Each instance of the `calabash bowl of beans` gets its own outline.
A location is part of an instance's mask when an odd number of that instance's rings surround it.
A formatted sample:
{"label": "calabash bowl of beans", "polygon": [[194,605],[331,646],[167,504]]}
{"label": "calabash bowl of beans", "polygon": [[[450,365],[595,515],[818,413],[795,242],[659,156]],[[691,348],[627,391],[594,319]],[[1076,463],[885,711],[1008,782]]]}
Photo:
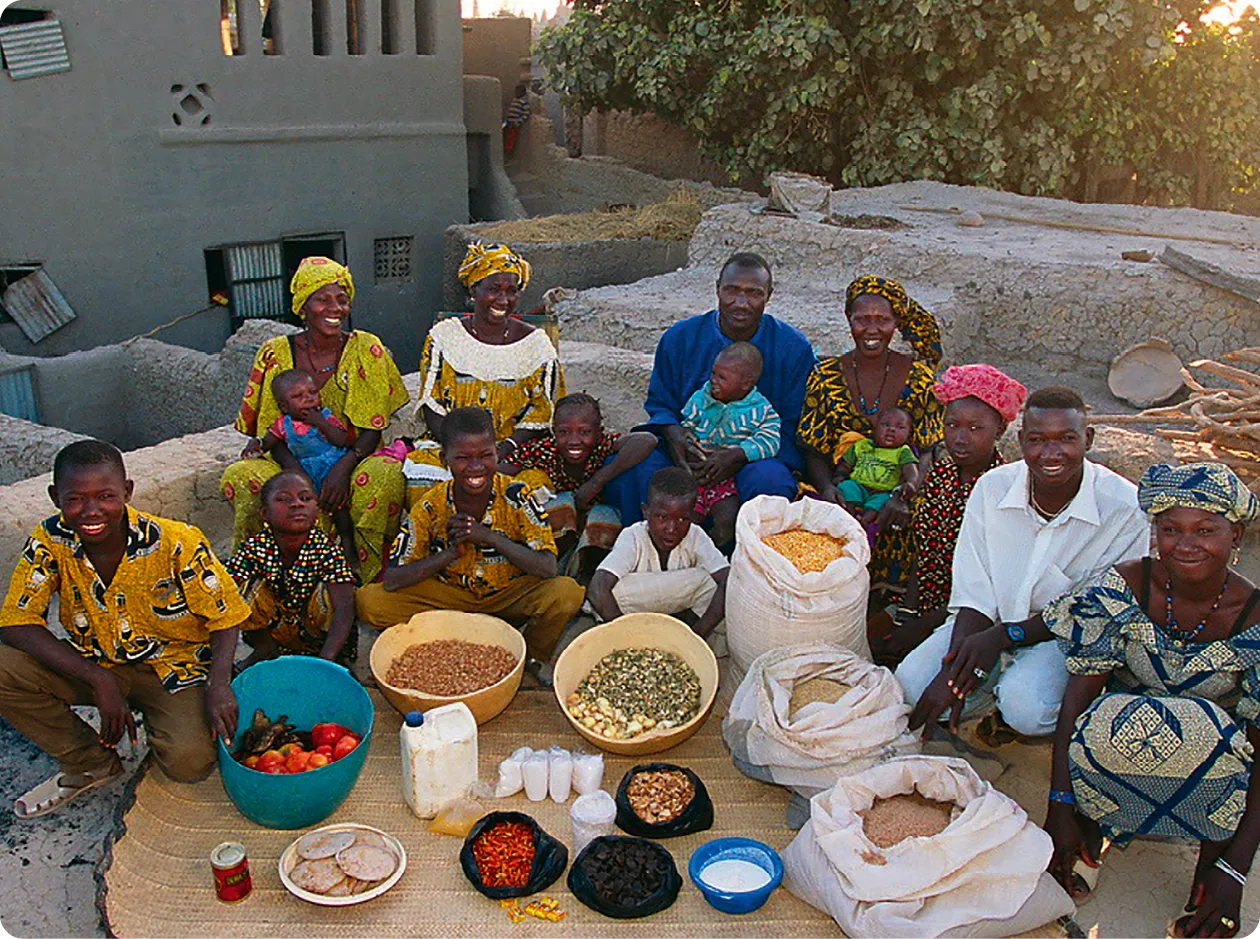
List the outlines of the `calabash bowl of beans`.
{"label": "calabash bowl of beans", "polygon": [[517,694],[522,677],[527,646],[521,633],[503,620],[489,615],[447,611],[429,611],[416,614],[407,622],[388,628],[376,639],[370,654],[370,667],[384,697],[400,712],[421,711],[457,702],[464,702],[480,725],[500,714]]}
{"label": "calabash bowl of beans", "polygon": [[581,633],[561,654],[553,667],[553,686],[560,708],[578,733],[600,748],[613,753],[635,756],[664,751],[686,740],[700,728],[712,708],[718,685],[718,661],[707,643],[680,620],[662,613],[631,613]]}

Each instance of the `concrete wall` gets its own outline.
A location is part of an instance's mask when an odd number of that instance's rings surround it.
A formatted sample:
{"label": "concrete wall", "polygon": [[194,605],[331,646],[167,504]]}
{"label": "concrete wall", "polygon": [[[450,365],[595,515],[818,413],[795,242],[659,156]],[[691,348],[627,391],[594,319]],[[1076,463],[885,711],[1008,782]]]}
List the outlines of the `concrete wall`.
{"label": "concrete wall", "polygon": [[555,145],[552,121],[538,107],[522,131],[520,147],[520,173],[528,174],[532,187],[537,190],[534,202],[530,207],[531,216],[591,211],[612,204],[643,205],[662,201],[681,186],[706,206],[757,199],[755,194],[732,188],[719,188],[705,182],[664,179],[633,168],[614,158],[601,156],[570,158],[564,148]]}
{"label": "concrete wall", "polygon": [[[12,352],[48,355],[124,339],[206,304],[205,248],[312,233],[343,232],[347,259],[357,278],[354,325],[380,333],[404,357],[417,355],[428,311],[439,303],[441,231],[467,218],[467,171],[462,106],[462,44],[455,0],[398,3],[400,54],[380,54],[380,3],[363,3],[365,55],[346,54],[342,0],[330,0],[328,55],[312,55],[312,8],[309,0],[273,0],[272,11],[282,55],[262,55],[257,5],[240,2],[244,55],[223,55],[218,3],[153,3],[146,0],[62,0],[53,6],[64,27],[71,71],[6,83],[0,102],[0,126],[23,130],[0,137],[5,210],[0,216],[0,259],[41,261],[79,317],[32,349],[12,323],[0,328],[0,344]],[[374,284],[374,238],[414,235],[413,278],[404,283]],[[163,333],[166,340],[211,352],[229,335],[227,313],[208,313]],[[183,113],[173,87],[207,86],[195,119]],[[432,40],[432,54],[416,54],[415,10]],[[176,127],[175,113],[190,119]]]}
{"label": "concrete wall", "polygon": [[66,445],[86,436],[55,427],[48,427],[0,414],[0,485],[5,485],[49,472],[56,453]]}
{"label": "concrete wall", "polygon": [[[502,112],[500,108],[500,86],[497,78],[466,74],[463,80],[464,98],[464,121],[467,133],[469,219],[475,221],[525,218],[527,214],[505,169],[502,138]],[[443,289],[448,289],[448,272],[443,272]]]}
{"label": "concrete wall", "polygon": [[[859,274],[876,273],[895,278],[941,321],[946,362],[988,361],[1033,384],[1057,375],[1102,386],[1110,360],[1127,346],[1155,335],[1167,337],[1184,361],[1260,344],[1260,322],[1256,305],[1158,264],[1122,260],[1121,251],[1142,248],[1158,254],[1166,243],[1232,271],[1255,270],[1250,246],[1260,241],[1260,219],[1199,210],[1090,205],[933,183],[920,182],[833,193],[832,212],[842,215],[883,215],[903,222],[899,230],[855,228],[754,214],[744,205],[721,206],[706,212],[690,243],[688,268],[624,287],[592,289],[560,307],[565,336],[650,352],[663,330],[684,315],[714,308],[714,280],[723,260],[736,250],[760,251],[775,267],[775,292],[767,309],[802,329],[821,354],[837,354],[852,346],[843,306],[845,286]],[[981,228],[961,228],[952,207],[991,215]],[[1027,224],[998,219],[999,214],[1028,219]],[[1122,235],[1105,229],[1123,229],[1144,234]]]}
{"label": "concrete wall", "polygon": [[34,369],[38,404],[45,431],[94,437],[110,441],[124,450],[153,445],[171,438],[204,431],[234,420],[257,346],[273,335],[295,332],[295,327],[264,320],[245,323],[216,356],[146,338],[48,358],[1,355],[0,364],[30,364]]}
{"label": "concrete wall", "polygon": [[525,17],[484,17],[463,19],[462,24],[463,46],[463,71],[465,75],[491,76],[498,79],[501,89],[498,115],[501,122],[506,112],[507,106],[513,98],[515,86],[520,82],[529,80],[529,67],[521,65],[521,59],[530,56],[532,20]]}
{"label": "concrete wall", "polygon": [[[519,302],[519,309],[524,310],[542,301],[543,293],[553,287],[583,288],[628,283],[679,268],[687,262],[687,243],[642,238],[558,243],[509,242],[532,266],[531,282]],[[446,310],[463,311],[467,308],[467,293],[457,279],[456,275],[468,245],[479,238],[479,234],[487,225],[448,227],[444,239],[444,301]]]}
{"label": "concrete wall", "polygon": [[583,118],[583,156],[611,156],[635,169],[664,178],[706,181],[718,186],[731,186],[732,182],[729,175],[719,167],[701,158],[696,138],[689,131],[651,115],[617,111],[605,112],[591,111]]}

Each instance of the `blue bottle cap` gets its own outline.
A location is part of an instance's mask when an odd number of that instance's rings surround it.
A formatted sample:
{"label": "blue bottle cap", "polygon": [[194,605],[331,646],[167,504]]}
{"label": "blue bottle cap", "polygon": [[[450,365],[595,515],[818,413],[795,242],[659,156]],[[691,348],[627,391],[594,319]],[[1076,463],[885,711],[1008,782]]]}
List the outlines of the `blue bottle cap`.
{"label": "blue bottle cap", "polygon": [[424,714],[419,711],[413,711],[405,714],[405,722],[407,726],[413,728],[421,726],[424,721]]}

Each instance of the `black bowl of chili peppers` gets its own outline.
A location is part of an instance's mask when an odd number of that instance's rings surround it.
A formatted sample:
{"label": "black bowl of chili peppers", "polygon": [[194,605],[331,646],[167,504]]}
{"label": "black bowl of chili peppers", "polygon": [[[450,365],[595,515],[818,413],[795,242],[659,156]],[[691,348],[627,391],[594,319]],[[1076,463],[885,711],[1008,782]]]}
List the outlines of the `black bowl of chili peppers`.
{"label": "black bowl of chili peppers", "polygon": [[526,896],[543,890],[559,879],[568,863],[568,849],[559,841],[544,831],[532,817],[518,812],[494,812],[485,816],[475,824],[466,837],[460,853],[462,871],[476,890],[493,899],[505,899]]}

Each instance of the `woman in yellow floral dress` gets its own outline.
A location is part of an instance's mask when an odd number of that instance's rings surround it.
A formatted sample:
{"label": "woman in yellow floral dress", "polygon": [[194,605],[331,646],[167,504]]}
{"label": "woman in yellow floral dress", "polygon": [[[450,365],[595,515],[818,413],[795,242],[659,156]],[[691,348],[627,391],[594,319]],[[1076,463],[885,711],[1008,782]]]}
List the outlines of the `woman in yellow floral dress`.
{"label": "woman in yellow floral dress", "polygon": [[[845,310],[854,342],[854,349],[839,356],[821,358],[807,379],[798,437],[805,458],[807,478],[821,498],[843,505],[835,484],[836,459],[858,438],[872,436],[872,418],[882,408],[896,404],[909,412],[914,423],[911,443],[920,455],[924,474],[930,466],[934,447],[943,439],[943,407],[933,395],[934,369],[942,357],[940,328],[932,314],[911,299],[898,281],[868,275],[856,279],[847,288]],[[871,585],[902,586],[914,553],[908,523],[914,487],[904,483],[890,499],[882,516],[870,564]],[[894,332],[898,332],[916,354],[912,357],[889,349]]]}
{"label": "woman in yellow floral dress", "polygon": [[393,413],[410,399],[388,349],[376,335],[358,330],[347,332],[342,328],[355,292],[349,269],[326,257],[310,257],[302,261],[291,282],[293,312],[305,321],[305,332],[271,338],[258,349],[234,427],[252,438],[243,451],[241,460],[228,467],[221,480],[222,492],[234,507],[234,549],[262,528],[258,495],[263,482],[282,469],[280,464],[262,454],[257,440],[281,414],[270,385],[277,374],[295,367],[313,374],[323,404],[356,433],[348,453],[330,469],[319,495],[325,513],[348,506],[354,525],[360,575],[365,583],[378,578],[386,548],[397,534],[405,496],[400,460],[376,452]]}
{"label": "woman in yellow floral dress", "polygon": [[492,413],[500,461],[509,463],[516,447],[549,430],[554,402],[565,394],[563,374],[555,347],[547,335],[513,316],[520,292],[529,284],[530,264],[502,244],[471,244],[458,273],[459,281],[471,292],[472,314],[438,321],[431,329],[423,345],[419,370],[421,374],[420,409],[426,432],[409,455],[405,468],[409,507],[430,485],[451,478],[441,463],[438,439],[443,417],[453,408],[469,406],[482,407]]}

